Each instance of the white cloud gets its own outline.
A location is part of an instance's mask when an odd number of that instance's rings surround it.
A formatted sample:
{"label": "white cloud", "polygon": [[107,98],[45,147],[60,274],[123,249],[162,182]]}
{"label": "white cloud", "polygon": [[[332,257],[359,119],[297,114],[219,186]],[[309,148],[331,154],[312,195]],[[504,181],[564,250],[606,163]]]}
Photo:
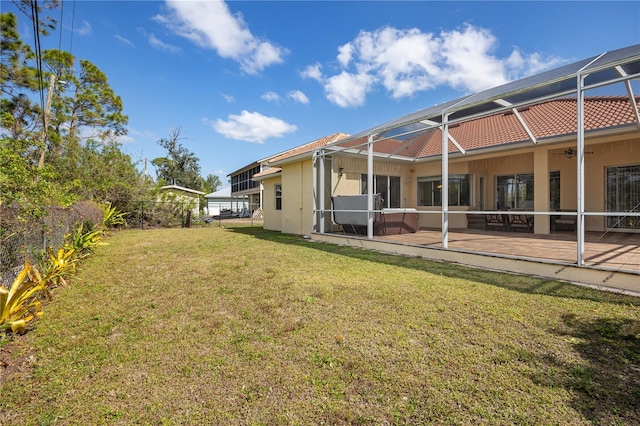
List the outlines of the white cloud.
{"label": "white cloud", "polygon": [[222,93],[221,92],[221,96],[225,99],[225,101],[229,103],[233,103],[235,102],[235,98],[233,96]]}
{"label": "white cloud", "polygon": [[340,74],[329,78],[324,86],[327,97],[330,101],[342,107],[354,107],[364,105],[367,93],[371,90],[374,80],[373,76],[366,74],[351,74],[344,71]]}
{"label": "white cloud", "polygon": [[83,36],[92,34],[92,27],[90,23],[84,20],[83,20],[79,26],[73,28],[74,34],[75,34]]}
{"label": "white cloud", "polygon": [[391,27],[384,27],[372,32],[362,30],[355,39],[338,47],[337,61],[340,66],[334,76],[323,76],[320,63],[312,64],[299,74],[304,78],[311,78],[323,84],[327,99],[343,108],[364,105],[367,95],[378,86],[382,87],[394,98],[400,98],[444,85],[466,93],[479,91],[556,66],[564,62],[561,58],[544,57],[537,53],[526,55],[515,48],[506,59],[495,56],[498,41],[491,31],[466,24],[462,28],[450,31],[443,31],[439,34],[425,33],[417,28],[402,30]]}
{"label": "white cloud", "polygon": [[339,62],[343,67],[347,67],[352,58],[353,54],[353,47],[351,43],[348,43],[338,48],[339,53],[337,58]]}
{"label": "white cloud", "polygon": [[170,16],[157,15],[154,19],[159,22],[164,24],[177,34],[188,39],[201,47],[214,49],[222,57],[237,61],[245,72],[252,74],[257,73],[266,67],[273,64],[282,63],[284,56],[288,53],[287,49],[278,46],[266,40],[262,40],[253,35],[240,14],[232,14],[227,4],[222,1],[192,1],[166,0],[166,4],[170,10]]}
{"label": "white cloud", "polygon": [[287,94],[287,96],[297,102],[304,104],[308,104],[309,100],[307,96],[301,91],[299,90],[295,90],[297,91],[292,91]]}
{"label": "white cloud", "polygon": [[447,73],[440,74],[449,85],[460,90],[476,92],[508,82],[505,71],[505,62],[491,55],[490,52],[496,44],[496,39],[488,30],[475,28],[468,25],[461,31],[443,32],[440,45],[443,62],[441,69]]}
{"label": "white cloud", "polygon": [[128,39],[118,34],[117,33],[114,37],[118,40],[130,46],[134,47],[134,44]]}
{"label": "white cloud", "polygon": [[324,78],[321,71],[322,66],[318,63],[317,63],[313,65],[310,65],[303,71],[300,74],[302,78],[310,78],[320,82],[324,82]]}
{"label": "white cloud", "polygon": [[229,115],[228,120],[217,119],[216,121],[203,120],[212,126],[214,130],[228,138],[238,140],[262,144],[265,140],[275,137],[281,137],[288,133],[296,131],[297,127],[278,118],[265,116],[257,112],[251,112],[243,110],[240,115]]}
{"label": "white cloud", "polygon": [[153,33],[148,36],[148,40],[151,45],[159,50],[163,50],[166,51],[170,53],[178,53],[182,50],[180,48],[169,44],[165,43],[157,38]]}
{"label": "white cloud", "polygon": [[264,93],[260,98],[269,102],[279,102],[281,99],[280,94],[279,96],[276,92],[271,91]]}

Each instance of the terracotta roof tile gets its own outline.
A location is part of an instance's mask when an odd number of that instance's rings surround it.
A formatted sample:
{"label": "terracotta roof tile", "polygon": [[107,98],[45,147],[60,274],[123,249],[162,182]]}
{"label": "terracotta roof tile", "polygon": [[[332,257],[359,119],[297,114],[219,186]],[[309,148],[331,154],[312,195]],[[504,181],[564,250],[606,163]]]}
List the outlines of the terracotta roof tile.
{"label": "terracotta roof tile", "polygon": [[[490,116],[452,125],[449,130],[450,135],[466,150],[470,150],[520,142],[527,142],[531,139],[511,110]],[[518,111],[536,139],[555,137],[576,133],[577,126],[576,121],[577,113],[576,100],[571,98],[552,100],[522,108]],[[585,131],[631,124],[635,122],[635,115],[627,97],[593,97],[585,99]],[[404,143],[403,149],[395,154],[413,156],[420,158],[441,155],[441,133],[438,127],[416,135],[404,141],[391,140],[375,144],[374,152],[390,154]],[[448,151],[453,152],[458,150],[450,143]]]}
{"label": "terracotta roof tile", "polygon": [[[471,150],[521,142],[529,142],[530,138],[514,113],[508,111],[489,116],[449,126],[449,134],[466,150]],[[575,98],[563,98],[544,102],[519,109],[520,115],[537,140],[576,133],[576,122],[577,110]],[[635,122],[635,116],[628,97],[589,97],[585,99],[585,131],[631,124]],[[422,158],[441,155],[441,133],[439,128],[433,128],[403,140],[387,139],[374,144],[374,150],[377,154],[396,155],[414,158]],[[270,159],[267,163],[273,163],[311,152],[316,149],[348,137],[345,133],[335,133],[284,152]],[[346,141],[339,147],[366,150],[366,137]],[[457,152],[456,146],[449,143],[449,152]]]}
{"label": "terracotta roof tile", "polygon": [[268,162],[270,164],[300,155],[310,152],[316,149],[326,145],[340,140],[345,138],[349,136],[348,134],[338,132],[321,138],[303,145],[296,147],[275,156],[269,159]]}

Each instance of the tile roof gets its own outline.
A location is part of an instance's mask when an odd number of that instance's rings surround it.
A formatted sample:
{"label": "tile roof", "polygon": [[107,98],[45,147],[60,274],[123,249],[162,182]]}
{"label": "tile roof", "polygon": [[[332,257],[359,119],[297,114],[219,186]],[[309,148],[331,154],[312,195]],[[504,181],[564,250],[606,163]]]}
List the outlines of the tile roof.
{"label": "tile roof", "polygon": [[270,167],[266,169],[254,174],[251,178],[252,180],[258,178],[263,178],[267,176],[274,175],[280,172],[283,169],[276,167]]}
{"label": "tile roof", "polygon": [[296,147],[270,158],[266,163],[271,164],[304,154],[312,152],[316,149],[348,137],[348,134],[338,132],[318,139],[303,145]]}
{"label": "tile roof", "polygon": [[[507,111],[449,126],[449,134],[467,151],[516,143],[531,143],[529,136],[515,114],[509,110]],[[543,102],[518,109],[522,118],[537,140],[575,134],[577,127],[577,107],[575,98],[562,98]],[[628,97],[620,96],[603,96],[585,98],[585,131],[628,125],[635,123],[634,111]],[[411,136],[406,139],[386,139],[374,144],[375,154],[413,158],[423,158],[441,155],[441,133],[439,128],[434,128]],[[316,149],[349,137],[343,133],[335,133],[294,148],[270,158],[268,164],[280,163],[298,156],[310,153]],[[352,148],[366,153],[366,136],[355,139],[351,139],[342,144],[336,144],[337,149]],[[456,147],[450,144],[449,152],[457,152]]]}
{"label": "tile roof", "polygon": [[[490,116],[451,125],[448,132],[466,151],[515,143],[531,143],[529,136],[515,114],[509,110]],[[575,98],[562,98],[532,105],[519,109],[520,115],[537,140],[575,134],[577,127],[577,106]],[[629,125],[636,122],[633,109],[628,97],[591,97],[585,99],[585,131]],[[441,132],[439,128],[432,128],[403,140],[391,139],[378,142],[374,145],[374,150],[377,154],[395,155],[412,158],[422,158],[441,155]],[[347,141],[342,147],[355,146],[366,142],[366,138]],[[458,150],[450,143],[450,153]]]}

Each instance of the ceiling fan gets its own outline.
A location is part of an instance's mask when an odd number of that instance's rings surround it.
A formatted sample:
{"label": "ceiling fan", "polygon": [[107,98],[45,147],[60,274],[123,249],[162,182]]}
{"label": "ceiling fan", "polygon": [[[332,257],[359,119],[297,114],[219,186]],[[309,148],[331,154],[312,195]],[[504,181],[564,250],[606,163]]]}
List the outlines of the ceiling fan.
{"label": "ceiling fan", "polygon": [[[553,154],[556,155],[564,155],[565,157],[570,159],[575,157],[577,154],[577,150],[574,149],[570,147],[561,152],[557,152]],[[591,151],[586,151],[583,153],[588,154],[592,154],[595,152]]]}

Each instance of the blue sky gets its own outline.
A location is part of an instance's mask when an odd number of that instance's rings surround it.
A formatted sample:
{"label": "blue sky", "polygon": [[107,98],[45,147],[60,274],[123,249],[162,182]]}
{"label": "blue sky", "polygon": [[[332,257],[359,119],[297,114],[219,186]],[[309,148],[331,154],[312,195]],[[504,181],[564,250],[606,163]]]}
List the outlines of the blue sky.
{"label": "blue sky", "polygon": [[[113,90],[123,99],[125,113],[129,118],[128,135],[122,139],[123,149],[143,166],[143,162],[166,154],[156,141],[180,127],[183,139],[179,142],[199,158],[203,177],[215,173],[227,187],[228,174],[252,162],[336,132],[354,134],[399,116],[548,69],[640,42],[640,1],[545,1],[397,2],[367,1],[152,1],[64,1],[64,8],[51,14],[62,23],[51,35],[41,40],[42,48],[60,48],[95,63],[108,77]],[[19,15],[20,33],[26,42],[33,44],[31,25]],[[2,11],[14,9],[8,0],[2,0]]]}

